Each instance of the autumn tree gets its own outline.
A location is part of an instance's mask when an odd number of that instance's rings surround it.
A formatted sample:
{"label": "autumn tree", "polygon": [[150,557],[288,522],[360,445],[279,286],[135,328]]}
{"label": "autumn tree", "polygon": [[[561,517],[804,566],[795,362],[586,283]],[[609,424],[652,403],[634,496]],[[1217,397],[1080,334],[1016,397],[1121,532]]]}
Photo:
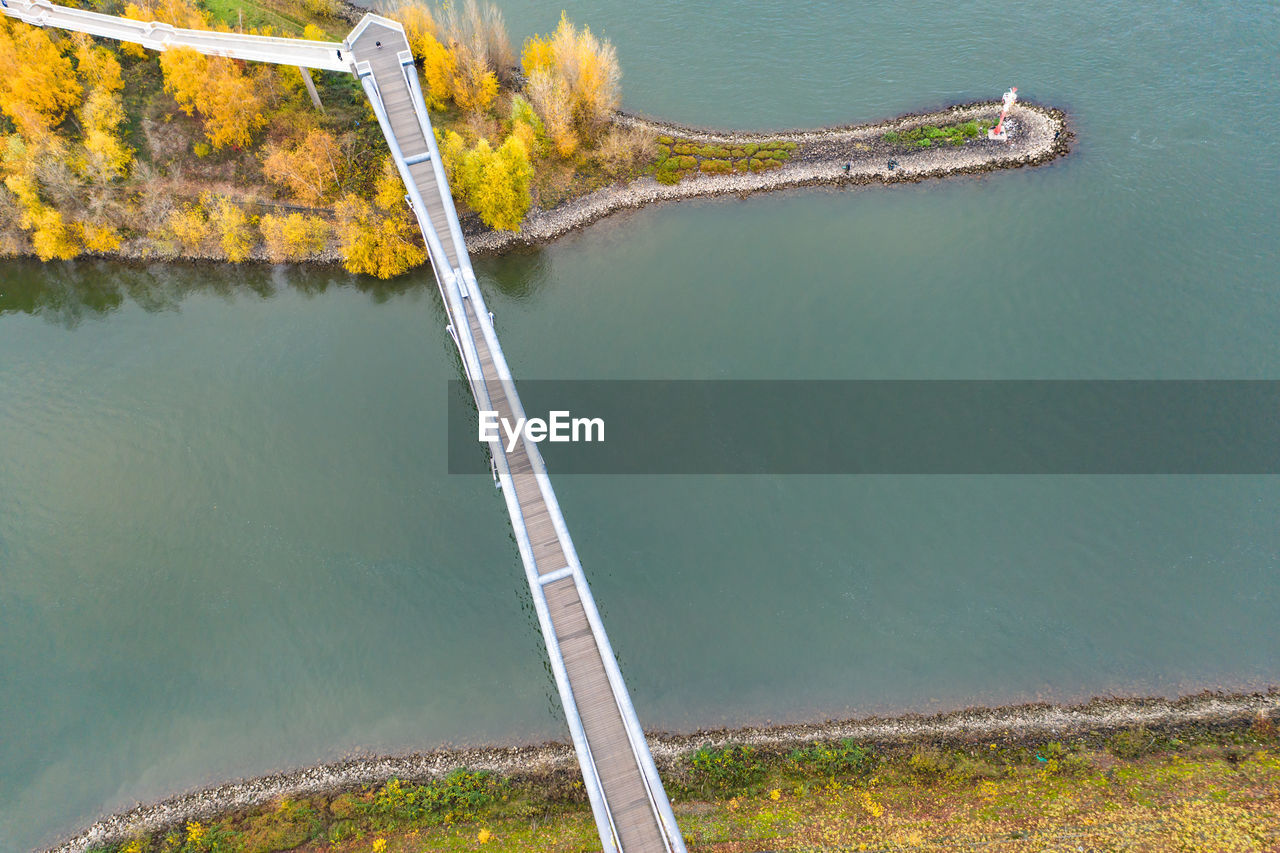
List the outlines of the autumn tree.
{"label": "autumn tree", "polygon": [[172,95],[180,108],[189,115],[199,112],[204,121],[205,132],[210,144],[218,149],[229,145],[243,147],[250,144],[253,134],[266,124],[265,101],[254,79],[243,71],[239,62],[223,57],[208,57],[186,47],[166,49],[159,58],[164,77],[164,89]]}
{"label": "autumn tree", "polygon": [[525,92],[543,122],[546,134],[553,144],[557,153],[564,158],[569,158],[577,151],[579,143],[578,132],[573,119],[573,108],[571,92],[567,84],[551,72],[538,68],[528,77]]}
{"label": "autumn tree", "polygon": [[336,230],[346,270],[354,273],[375,275],[380,278],[392,278],[424,262],[427,256],[420,244],[416,227],[403,200],[403,188],[392,161],[388,158],[377,181],[373,204],[353,194],[346,195],[336,206],[337,221]]}
{"label": "autumn tree", "polygon": [[514,59],[500,10],[490,4],[481,5],[474,0],[467,0],[461,5],[447,4],[437,14],[420,2],[406,4],[393,13],[405,27],[411,48],[421,62],[428,96],[437,109],[450,99],[465,112],[485,112],[497,96],[500,80],[509,78]]}
{"label": "autumn tree", "polygon": [[265,245],[267,256],[274,263],[303,260],[325,250],[332,229],[324,219],[299,213],[292,213],[287,215],[267,215],[260,218],[259,226]]}
{"label": "autumn tree", "polygon": [[614,46],[607,40],[598,40],[586,26],[580,30],[563,13],[560,23],[550,36],[532,36],[526,43],[522,52],[522,65],[528,80],[526,91],[546,124],[547,131],[562,156],[570,156],[582,138],[594,133],[607,122],[620,103],[620,71]]}
{"label": "autumn tree", "polygon": [[228,261],[238,263],[248,258],[255,242],[253,230],[249,217],[239,205],[225,197],[205,202],[209,212],[209,225],[216,235],[222,253]]}
{"label": "autumn tree", "polygon": [[170,215],[166,224],[167,235],[174,241],[181,252],[188,255],[201,255],[205,253],[205,247],[212,233],[206,212],[201,204],[186,204],[174,210]]}
{"label": "autumn tree", "polygon": [[268,180],[286,189],[295,200],[307,205],[319,204],[337,190],[343,178],[345,159],[340,144],[331,132],[320,129],[312,129],[304,136],[291,142],[267,144],[263,158],[263,173]]}
{"label": "autumn tree", "polygon": [[545,144],[546,138],[546,130],[545,125],[532,105],[528,100],[520,95],[512,95],[511,102],[512,106],[511,121],[512,134],[518,137],[524,145],[526,150],[531,157],[537,154]]}
{"label": "autumn tree", "polygon": [[28,231],[32,249],[41,260],[69,259],[80,253],[79,231],[46,196],[39,181],[40,166],[51,158],[65,158],[65,145],[56,137],[49,135],[36,142],[28,143],[15,133],[7,137],[0,155],[0,172],[5,186],[13,195],[19,208],[18,225]]}
{"label": "autumn tree", "polygon": [[88,91],[79,112],[80,121],[84,135],[83,144],[85,153],[82,171],[86,177],[99,183],[104,183],[125,175],[133,159],[133,153],[121,139],[120,128],[126,118],[120,93],[123,88],[122,70],[119,63],[112,52],[106,48],[94,45],[87,35],[77,33],[74,38],[78,71]]}
{"label": "autumn tree", "polygon": [[0,16],[0,108],[13,122],[18,131],[29,140],[35,140],[50,133],[80,101],[82,89],[75,76],[71,61],[45,29],[10,20],[7,16]]}
{"label": "autumn tree", "polygon": [[525,146],[515,135],[509,137],[497,150],[493,150],[487,140],[481,138],[475,146],[465,153],[455,171],[455,181],[463,199],[480,217],[485,224],[499,230],[519,231],[522,219],[531,205],[530,184],[532,169]]}

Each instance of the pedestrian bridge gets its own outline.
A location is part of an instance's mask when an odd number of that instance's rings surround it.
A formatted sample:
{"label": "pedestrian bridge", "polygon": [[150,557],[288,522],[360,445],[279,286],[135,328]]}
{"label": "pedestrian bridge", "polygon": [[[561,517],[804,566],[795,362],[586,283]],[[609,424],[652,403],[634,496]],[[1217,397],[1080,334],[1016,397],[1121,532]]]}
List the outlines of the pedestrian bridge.
{"label": "pedestrian bridge", "polygon": [[[376,115],[407,191],[406,199],[420,226],[449,319],[448,330],[456,345],[477,407],[513,421],[525,416],[489,312],[473,272],[404,30],[396,21],[368,14],[341,44],[176,28],[162,23],[135,21],[56,5],[44,0],[2,0],[1,12],[38,26],[53,26],[141,44],[157,50],[186,46],[207,54],[357,74]],[[489,444],[494,472],[506,503],[603,848],[608,853],[684,853],[685,846],[635,712],[537,446],[521,438],[509,452],[500,439]]]}

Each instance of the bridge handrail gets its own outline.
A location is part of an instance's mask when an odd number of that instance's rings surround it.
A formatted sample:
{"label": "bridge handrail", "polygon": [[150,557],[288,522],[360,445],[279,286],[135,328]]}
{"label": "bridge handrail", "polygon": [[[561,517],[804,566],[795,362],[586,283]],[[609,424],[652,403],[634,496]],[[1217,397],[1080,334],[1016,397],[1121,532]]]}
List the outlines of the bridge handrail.
{"label": "bridge handrail", "polygon": [[[526,442],[524,446],[555,530],[564,550],[583,607],[599,650],[616,706],[623,721],[629,744],[642,774],[652,809],[663,829],[664,842],[671,853],[685,853],[685,846],[672,810],[623,680],[606,633],[552,486],[546,466],[537,447]],[[520,418],[525,416],[514,382],[485,305],[483,294],[473,283],[471,289],[473,306],[477,309],[482,333],[515,417]]]}
{"label": "bridge handrail", "polygon": [[[473,285],[467,289],[471,296],[463,298],[457,287],[456,275],[465,275],[464,270],[452,268],[433,224],[425,216],[425,205],[407,166],[402,150],[389,122],[380,90],[368,61],[357,63],[356,70],[382,127],[398,170],[415,203],[414,208],[430,252],[441,263],[432,265],[451,271],[437,277],[446,301],[456,306],[450,312],[456,331],[455,342],[459,347],[467,372],[479,376],[479,383],[472,382],[473,393],[481,407],[492,408],[492,403],[466,319],[467,301],[476,299],[479,290]],[[622,852],[616,827],[585,732],[573,701],[572,690],[542,589],[537,580],[535,567],[528,581],[543,630],[551,640],[546,645],[556,679],[568,693],[565,703],[566,720],[579,755],[585,757],[584,780],[600,826],[608,825],[615,851]],[[515,489],[506,455],[499,442],[490,444],[490,453],[499,466],[499,478],[527,573],[535,566],[522,511],[515,497]],[[431,150],[438,186],[446,186],[429,121],[423,129],[421,111],[415,103],[420,126]],[[472,302],[470,309],[475,311],[482,330],[492,329],[482,303]],[[452,210],[452,200],[444,198],[446,213]],[[458,253],[460,259],[466,257],[464,243]],[[509,396],[515,405],[519,405],[518,397]],[[420,89],[413,99],[420,99]]]}
{"label": "bridge handrail", "polygon": [[181,28],[159,21],[146,22],[55,4],[47,0],[5,0],[0,12],[36,26],[53,25],[62,28],[139,44],[148,48],[161,51],[171,47],[189,47],[204,54],[322,69],[352,72],[352,61],[345,43],[313,41],[293,38],[260,36],[217,31]]}

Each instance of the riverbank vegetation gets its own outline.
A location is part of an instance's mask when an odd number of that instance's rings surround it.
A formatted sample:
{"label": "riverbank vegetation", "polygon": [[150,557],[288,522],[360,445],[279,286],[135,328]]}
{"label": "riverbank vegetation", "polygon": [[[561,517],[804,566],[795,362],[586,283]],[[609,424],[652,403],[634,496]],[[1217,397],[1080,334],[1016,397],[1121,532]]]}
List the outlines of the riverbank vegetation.
{"label": "riverbank vegetation", "polygon": [[[1274,721],[1261,715],[1252,722],[1224,728],[1126,729],[1034,744],[1015,741],[881,744],[835,741],[781,749],[734,743],[700,747],[673,760],[662,773],[690,851],[825,850],[949,850],[963,848],[1006,851],[1069,849],[1217,853],[1275,850],[1280,841],[1280,741]],[[267,807],[185,824],[97,849],[103,853],[275,853],[287,850],[344,853],[421,853],[425,851],[589,851],[600,846],[578,776],[568,771],[532,778],[459,770],[423,785],[397,781],[350,792],[278,801]]]}
{"label": "riverbank vegetation", "polygon": [[926,125],[901,131],[891,131],[883,135],[884,142],[906,148],[926,148],[935,145],[947,145],[960,146],[971,140],[984,136],[988,130],[994,126],[995,122],[982,120],[971,120],[966,122],[944,125]]}
{"label": "riverbank vegetation", "polygon": [[[276,262],[322,257],[339,258],[350,271],[389,278],[426,260],[373,113],[353,77],[205,56],[184,48],[152,53],[137,46],[29,26],[0,16],[0,255],[34,254],[43,260],[69,259],[85,252],[145,258],[193,257],[237,261],[255,257]],[[552,33],[528,39],[517,57],[497,8],[468,0],[436,8],[412,2],[391,13],[404,24],[419,67],[442,154],[462,216],[493,228],[515,230],[532,204],[545,207],[650,169],[657,153],[652,134],[615,127],[620,73],[613,45],[563,17]],[[101,12],[189,27],[338,41],[350,30],[352,14],[334,0],[240,0],[91,0],[83,5]],[[308,95],[308,81],[316,87],[319,104]]]}

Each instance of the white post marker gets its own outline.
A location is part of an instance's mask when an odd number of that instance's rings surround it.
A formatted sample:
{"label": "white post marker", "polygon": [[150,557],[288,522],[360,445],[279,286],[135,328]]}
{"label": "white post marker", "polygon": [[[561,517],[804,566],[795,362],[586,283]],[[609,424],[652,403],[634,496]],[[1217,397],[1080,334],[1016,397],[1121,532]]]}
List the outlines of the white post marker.
{"label": "white post marker", "polygon": [[1017,100],[1017,87],[1012,87],[1002,96],[1002,108],[999,121],[995,127],[988,130],[988,138],[997,141],[1007,141],[1007,134],[1004,124],[1005,119],[1013,106]]}

